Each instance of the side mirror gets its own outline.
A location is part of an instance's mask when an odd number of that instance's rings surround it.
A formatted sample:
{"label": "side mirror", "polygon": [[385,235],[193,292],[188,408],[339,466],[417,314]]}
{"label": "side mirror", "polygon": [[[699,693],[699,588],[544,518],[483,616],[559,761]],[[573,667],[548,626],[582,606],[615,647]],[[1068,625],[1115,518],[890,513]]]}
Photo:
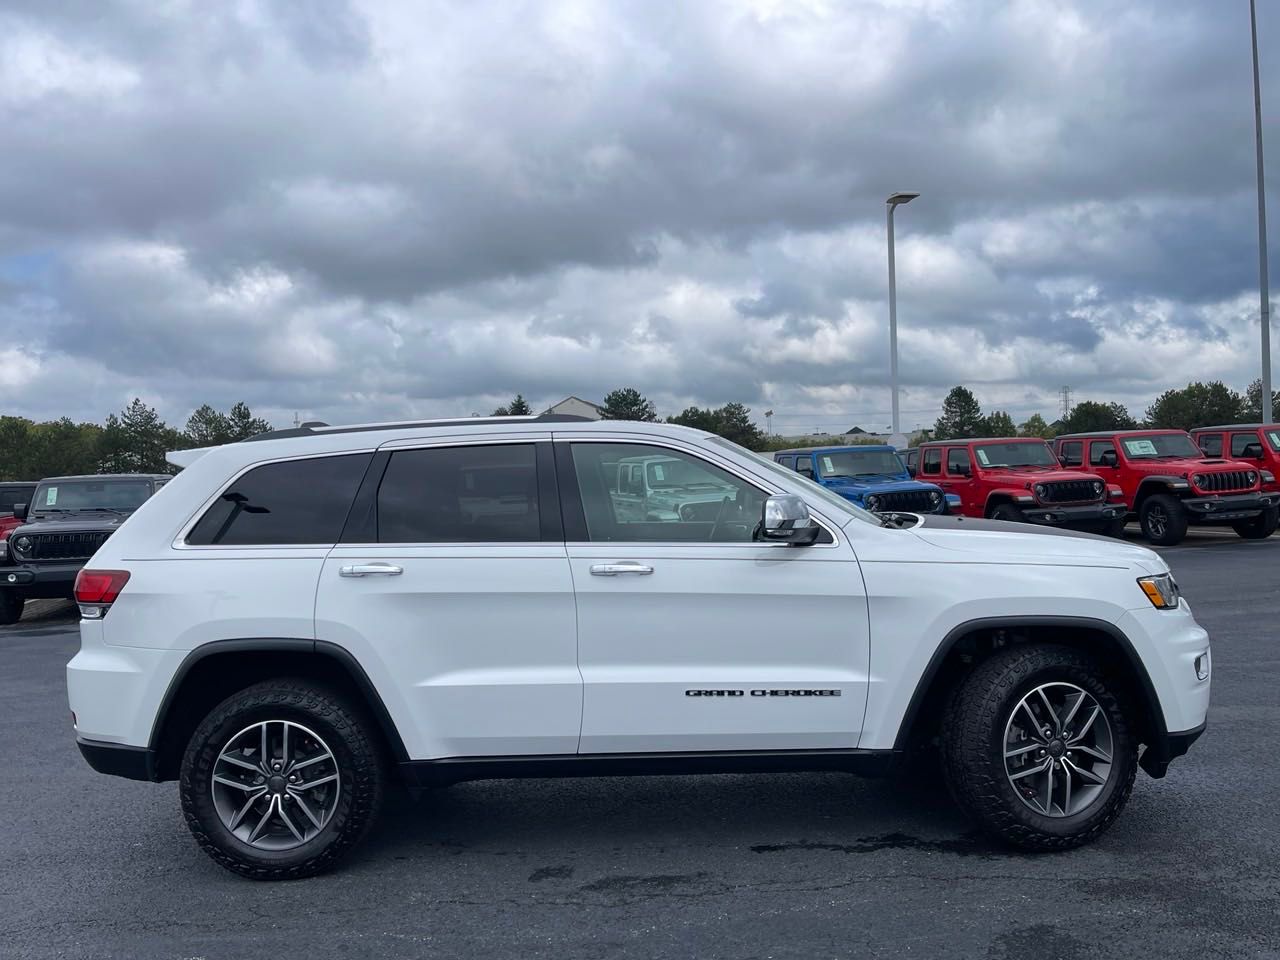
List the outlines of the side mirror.
{"label": "side mirror", "polygon": [[821,528],[811,519],[805,500],[794,494],[768,496],[762,506],[760,537],[764,540],[788,543],[795,545],[809,545],[817,540]]}
{"label": "side mirror", "polygon": [[914,478],[918,475],[918,470],[916,466],[912,465],[906,465],[906,471],[910,477]]}
{"label": "side mirror", "polygon": [[16,519],[21,520],[27,519],[28,515],[28,504],[24,503],[17,503],[13,505],[13,514]]}
{"label": "side mirror", "polygon": [[1243,449],[1243,457],[1250,459],[1263,459],[1263,446],[1259,443],[1250,443]]}
{"label": "side mirror", "polygon": [[957,471],[961,476],[968,477],[972,476],[972,469],[971,465],[966,463],[958,467]]}
{"label": "side mirror", "polygon": [[1118,458],[1115,451],[1104,451],[1099,457],[1099,465],[1115,469],[1118,465]]}

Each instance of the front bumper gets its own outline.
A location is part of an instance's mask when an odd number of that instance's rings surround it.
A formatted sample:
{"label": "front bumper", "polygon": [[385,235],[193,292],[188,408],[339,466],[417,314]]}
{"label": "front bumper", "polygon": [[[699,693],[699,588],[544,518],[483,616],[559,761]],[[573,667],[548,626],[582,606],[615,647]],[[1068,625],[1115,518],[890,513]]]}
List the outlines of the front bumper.
{"label": "front bumper", "polygon": [[87,562],[82,560],[56,563],[20,563],[0,567],[0,589],[19,589],[27,598],[71,598],[74,593],[74,585],[77,574]]}
{"label": "front bumper", "polygon": [[1207,721],[1190,730],[1167,734],[1152,738],[1154,742],[1148,743],[1139,760],[1139,766],[1154,779],[1164,778],[1171,761],[1186,754],[1192,745],[1204,732],[1207,726]]}
{"label": "front bumper", "polygon": [[1206,523],[1227,522],[1254,517],[1266,509],[1280,505],[1280,494],[1258,492],[1236,495],[1220,496],[1216,495],[1182,499],[1181,501],[1193,521]]}
{"label": "front bumper", "polygon": [[1095,526],[1125,517],[1128,509],[1124,504],[1100,503],[1072,505],[1042,504],[1019,506],[1024,521],[1041,525],[1073,527],[1078,526]]}

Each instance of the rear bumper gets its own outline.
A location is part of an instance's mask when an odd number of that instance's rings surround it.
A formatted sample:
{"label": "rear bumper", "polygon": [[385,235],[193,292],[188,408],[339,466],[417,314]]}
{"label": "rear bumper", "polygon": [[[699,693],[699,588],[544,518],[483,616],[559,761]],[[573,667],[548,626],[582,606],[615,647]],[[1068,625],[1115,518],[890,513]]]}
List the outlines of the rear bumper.
{"label": "rear bumper", "polygon": [[1049,504],[1020,507],[1025,522],[1051,526],[1078,526],[1099,525],[1127,516],[1127,507],[1123,504],[1096,503],[1081,505],[1061,505]]}
{"label": "rear bumper", "polygon": [[157,781],[155,751],[148,748],[95,741],[77,738],[77,745],[82,755],[91,768],[100,773],[134,780]]}
{"label": "rear bumper", "polygon": [[19,589],[24,596],[32,598],[69,598],[73,596],[75,578],[87,561],[69,561],[60,563],[20,564],[9,566],[0,566],[0,589]]}
{"label": "rear bumper", "polygon": [[1171,761],[1186,754],[1192,745],[1204,732],[1207,726],[1207,720],[1198,726],[1189,730],[1165,734],[1146,746],[1139,760],[1139,765],[1152,778],[1159,779],[1164,777]]}
{"label": "rear bumper", "polygon": [[1228,522],[1236,520],[1253,518],[1266,509],[1280,505],[1280,494],[1264,493],[1259,492],[1236,495],[1195,497],[1183,499],[1182,503],[1194,522]]}

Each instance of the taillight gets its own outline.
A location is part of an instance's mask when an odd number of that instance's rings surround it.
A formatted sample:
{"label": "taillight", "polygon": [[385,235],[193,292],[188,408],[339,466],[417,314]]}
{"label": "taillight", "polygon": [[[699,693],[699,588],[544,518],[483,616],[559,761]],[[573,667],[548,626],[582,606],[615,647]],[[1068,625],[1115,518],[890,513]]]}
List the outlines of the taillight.
{"label": "taillight", "polygon": [[130,579],[130,572],[121,570],[101,570],[81,569],[77,575],[74,587],[74,594],[82,616],[87,619],[101,619]]}

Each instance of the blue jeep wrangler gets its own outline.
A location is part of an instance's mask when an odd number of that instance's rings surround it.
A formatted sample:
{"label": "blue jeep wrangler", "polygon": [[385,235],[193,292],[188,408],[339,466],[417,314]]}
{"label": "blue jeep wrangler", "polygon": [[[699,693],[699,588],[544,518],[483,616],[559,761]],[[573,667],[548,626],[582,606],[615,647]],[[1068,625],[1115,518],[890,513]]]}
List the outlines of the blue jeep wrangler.
{"label": "blue jeep wrangler", "polygon": [[949,513],[949,499],[939,486],[912,479],[892,446],[885,445],[854,445],[783,450],[774,453],[775,461],[810,478],[843,497],[873,512]]}

